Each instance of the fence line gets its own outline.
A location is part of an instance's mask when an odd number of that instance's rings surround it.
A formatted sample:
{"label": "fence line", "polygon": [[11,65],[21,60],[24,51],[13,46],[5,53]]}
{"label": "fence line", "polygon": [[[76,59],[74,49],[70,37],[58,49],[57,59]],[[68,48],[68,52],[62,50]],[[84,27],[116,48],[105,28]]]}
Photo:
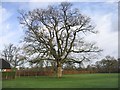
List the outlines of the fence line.
{"label": "fence line", "polygon": [[[16,76],[52,76],[56,73],[52,70],[46,71],[37,71],[23,70],[17,70],[16,72]],[[83,70],[85,71],[72,70],[65,70],[64,69],[63,74],[79,74],[92,73],[97,73],[94,71],[87,71]]]}
{"label": "fence line", "polygon": [[35,71],[23,70],[17,70],[16,72],[16,76],[52,76],[54,72],[52,71]]}
{"label": "fence line", "polygon": [[63,74],[79,74],[92,73],[97,73],[95,71],[91,71],[81,70],[65,70],[64,69]]}

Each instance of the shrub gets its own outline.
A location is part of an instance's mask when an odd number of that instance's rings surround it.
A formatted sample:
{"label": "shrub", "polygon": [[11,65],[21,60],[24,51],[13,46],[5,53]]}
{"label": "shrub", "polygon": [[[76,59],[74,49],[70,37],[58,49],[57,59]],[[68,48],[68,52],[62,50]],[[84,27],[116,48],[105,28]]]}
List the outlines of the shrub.
{"label": "shrub", "polygon": [[3,80],[8,79],[14,79],[15,77],[15,71],[12,71],[8,72],[2,72],[2,78]]}

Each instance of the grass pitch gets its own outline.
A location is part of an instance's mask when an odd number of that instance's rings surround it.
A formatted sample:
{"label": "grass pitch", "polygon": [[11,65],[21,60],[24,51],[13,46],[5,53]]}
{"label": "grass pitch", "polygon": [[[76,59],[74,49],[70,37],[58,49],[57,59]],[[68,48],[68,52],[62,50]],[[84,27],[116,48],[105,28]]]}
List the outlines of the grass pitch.
{"label": "grass pitch", "polygon": [[17,77],[16,79],[10,80],[6,80],[2,81],[2,87],[5,88],[118,88],[118,74],[78,74],[74,75],[63,75],[63,77],[61,78],[54,77],[42,76],[32,77],[34,76],[30,77],[32,76],[26,77],[28,76],[24,77]]}

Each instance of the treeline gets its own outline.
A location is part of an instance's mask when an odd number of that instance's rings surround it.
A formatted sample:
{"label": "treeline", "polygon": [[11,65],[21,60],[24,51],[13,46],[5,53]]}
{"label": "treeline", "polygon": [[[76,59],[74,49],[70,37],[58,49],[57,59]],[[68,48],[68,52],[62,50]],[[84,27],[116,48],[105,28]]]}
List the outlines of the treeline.
{"label": "treeline", "polygon": [[116,58],[109,56],[107,56],[101,60],[96,62],[95,64],[89,65],[87,66],[87,70],[90,70],[95,71],[99,73],[118,73],[120,68],[119,65],[119,59],[114,59]]}

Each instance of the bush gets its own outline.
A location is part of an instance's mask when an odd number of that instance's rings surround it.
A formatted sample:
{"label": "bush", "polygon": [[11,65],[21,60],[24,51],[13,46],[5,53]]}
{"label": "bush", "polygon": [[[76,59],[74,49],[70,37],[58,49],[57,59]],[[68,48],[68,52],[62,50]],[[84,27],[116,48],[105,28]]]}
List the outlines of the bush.
{"label": "bush", "polygon": [[2,72],[2,77],[3,81],[5,79],[14,79],[15,77],[15,71],[12,71],[8,72]]}

